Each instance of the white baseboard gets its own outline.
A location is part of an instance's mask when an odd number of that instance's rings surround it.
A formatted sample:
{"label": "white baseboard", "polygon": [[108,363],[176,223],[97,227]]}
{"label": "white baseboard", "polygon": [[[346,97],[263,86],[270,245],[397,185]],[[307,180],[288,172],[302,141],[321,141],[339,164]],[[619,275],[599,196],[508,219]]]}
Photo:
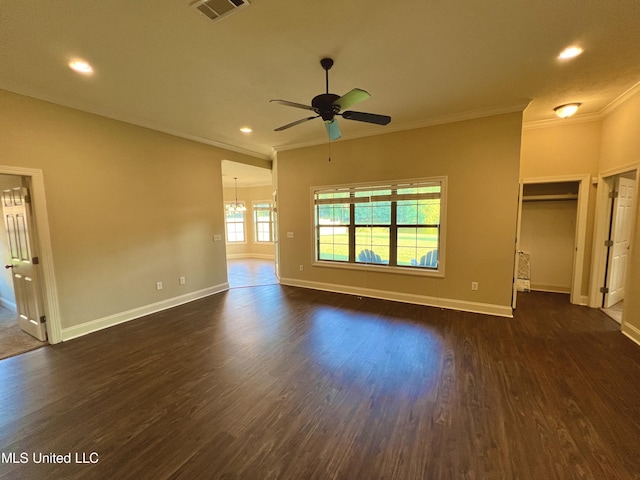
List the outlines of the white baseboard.
{"label": "white baseboard", "polygon": [[530,289],[532,291],[537,291],[551,293],[571,294],[571,287],[553,285],[531,284]]}
{"label": "white baseboard", "polygon": [[340,285],[287,278],[281,278],[279,284],[299,287],[360,296],[422,305],[483,314],[502,317],[513,318],[513,312],[511,306],[507,306],[482,303],[412,294],[403,293]]}
{"label": "white baseboard", "polygon": [[16,303],[11,301],[4,298],[0,298],[0,305],[4,307],[13,311],[17,311],[17,307]]}
{"label": "white baseboard", "polygon": [[168,299],[152,304],[140,307],[123,312],[87,322],[79,325],[62,329],[62,341],[66,341],[126,322],[154,313],[178,306],[199,299],[225,291],[229,289],[229,284],[226,282],[222,284]]}
{"label": "white baseboard", "polygon": [[239,254],[227,254],[227,259],[236,259],[247,258],[268,259],[275,259],[275,255],[273,254],[269,254],[247,253],[241,253]]}
{"label": "white baseboard", "polygon": [[640,346],[640,330],[634,326],[627,323],[623,323],[621,331],[626,336]]}

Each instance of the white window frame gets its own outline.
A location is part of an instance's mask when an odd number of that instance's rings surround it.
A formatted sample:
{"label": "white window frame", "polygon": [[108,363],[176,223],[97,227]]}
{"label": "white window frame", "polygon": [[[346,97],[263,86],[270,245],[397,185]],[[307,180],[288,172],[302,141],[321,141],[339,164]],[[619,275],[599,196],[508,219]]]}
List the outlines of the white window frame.
{"label": "white window frame", "polygon": [[[310,191],[311,203],[312,232],[311,237],[313,244],[312,253],[313,251],[312,265],[322,267],[385,272],[434,277],[444,277],[445,273],[447,189],[448,177],[444,176],[387,181],[320,186],[311,187]],[[355,262],[355,240],[350,239],[349,253],[351,261],[324,260],[319,258],[318,246],[319,242],[317,237],[319,230],[316,205],[317,194],[334,192],[343,194],[350,191],[350,198],[354,199],[354,191],[371,189],[390,190],[394,192],[399,188],[409,188],[436,184],[440,184],[440,220],[438,230],[438,262],[435,268]],[[350,230],[355,230],[355,220],[351,214],[349,225]],[[394,201],[409,199],[405,196],[390,195]],[[390,231],[390,238],[399,226],[396,219],[392,222],[394,231]],[[335,200],[336,203],[342,204],[355,202]],[[393,245],[397,248],[397,238]]]}
{"label": "white window frame", "polygon": [[[236,203],[235,201],[225,202],[225,207],[224,211],[225,215],[225,235],[226,243],[230,245],[236,245],[247,244],[247,239],[246,216],[246,211],[242,211],[242,222],[229,222],[227,216],[229,212],[227,209],[227,205],[231,205]],[[231,223],[235,225],[236,224],[241,224],[242,226],[243,236],[244,240],[240,241],[234,240],[229,240],[229,227],[227,226]],[[239,201],[238,203],[245,203]]]}
{"label": "white window frame", "polygon": [[[252,205],[253,216],[254,238],[254,243],[262,245],[273,245],[274,243],[273,239],[275,234],[274,231],[274,202],[271,200],[264,200],[260,201],[254,201]],[[268,223],[269,227],[269,232],[270,240],[266,241],[258,239],[258,223]],[[269,222],[258,222],[257,219],[256,214],[259,209],[263,211],[268,210],[269,212]],[[270,206],[267,208],[256,208],[257,205],[261,205],[263,204],[267,204]]]}

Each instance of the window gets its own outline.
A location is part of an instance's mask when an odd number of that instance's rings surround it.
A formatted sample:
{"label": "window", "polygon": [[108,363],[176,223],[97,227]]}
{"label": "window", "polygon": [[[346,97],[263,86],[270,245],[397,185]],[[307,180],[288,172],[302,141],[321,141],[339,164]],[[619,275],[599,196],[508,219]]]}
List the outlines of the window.
{"label": "window", "polygon": [[407,271],[443,273],[442,255],[443,223],[445,200],[446,177],[437,178],[402,181],[385,184],[354,185],[317,188],[313,190],[315,217],[315,237],[316,249],[315,260],[325,265],[380,266]]}
{"label": "window", "polygon": [[226,207],[236,203],[234,202],[226,202],[225,207],[226,230],[228,243],[245,243],[245,218],[244,211],[233,211]]}
{"label": "window", "polygon": [[273,243],[273,233],[274,229],[273,224],[273,203],[268,201],[256,202],[253,204],[255,241],[257,243]]}

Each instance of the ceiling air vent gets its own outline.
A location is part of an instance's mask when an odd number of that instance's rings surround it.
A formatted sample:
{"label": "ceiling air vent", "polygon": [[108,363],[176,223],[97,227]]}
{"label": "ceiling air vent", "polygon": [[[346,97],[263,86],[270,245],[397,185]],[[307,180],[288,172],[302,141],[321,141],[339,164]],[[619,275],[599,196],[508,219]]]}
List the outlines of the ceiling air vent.
{"label": "ceiling air vent", "polygon": [[249,0],[206,0],[202,1],[198,1],[192,5],[202,14],[212,20],[218,20],[231,14],[242,8],[250,6]]}

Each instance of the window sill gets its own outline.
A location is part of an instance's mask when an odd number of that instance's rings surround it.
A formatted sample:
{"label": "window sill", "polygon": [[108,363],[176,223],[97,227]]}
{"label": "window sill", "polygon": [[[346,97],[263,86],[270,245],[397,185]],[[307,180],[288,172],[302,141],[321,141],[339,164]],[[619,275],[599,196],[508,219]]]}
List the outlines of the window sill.
{"label": "window sill", "polygon": [[444,268],[440,267],[437,269],[421,269],[414,267],[403,267],[383,265],[367,264],[360,264],[336,262],[316,260],[312,264],[313,266],[352,270],[356,270],[372,272],[409,275],[416,276],[429,277],[444,278]]}

